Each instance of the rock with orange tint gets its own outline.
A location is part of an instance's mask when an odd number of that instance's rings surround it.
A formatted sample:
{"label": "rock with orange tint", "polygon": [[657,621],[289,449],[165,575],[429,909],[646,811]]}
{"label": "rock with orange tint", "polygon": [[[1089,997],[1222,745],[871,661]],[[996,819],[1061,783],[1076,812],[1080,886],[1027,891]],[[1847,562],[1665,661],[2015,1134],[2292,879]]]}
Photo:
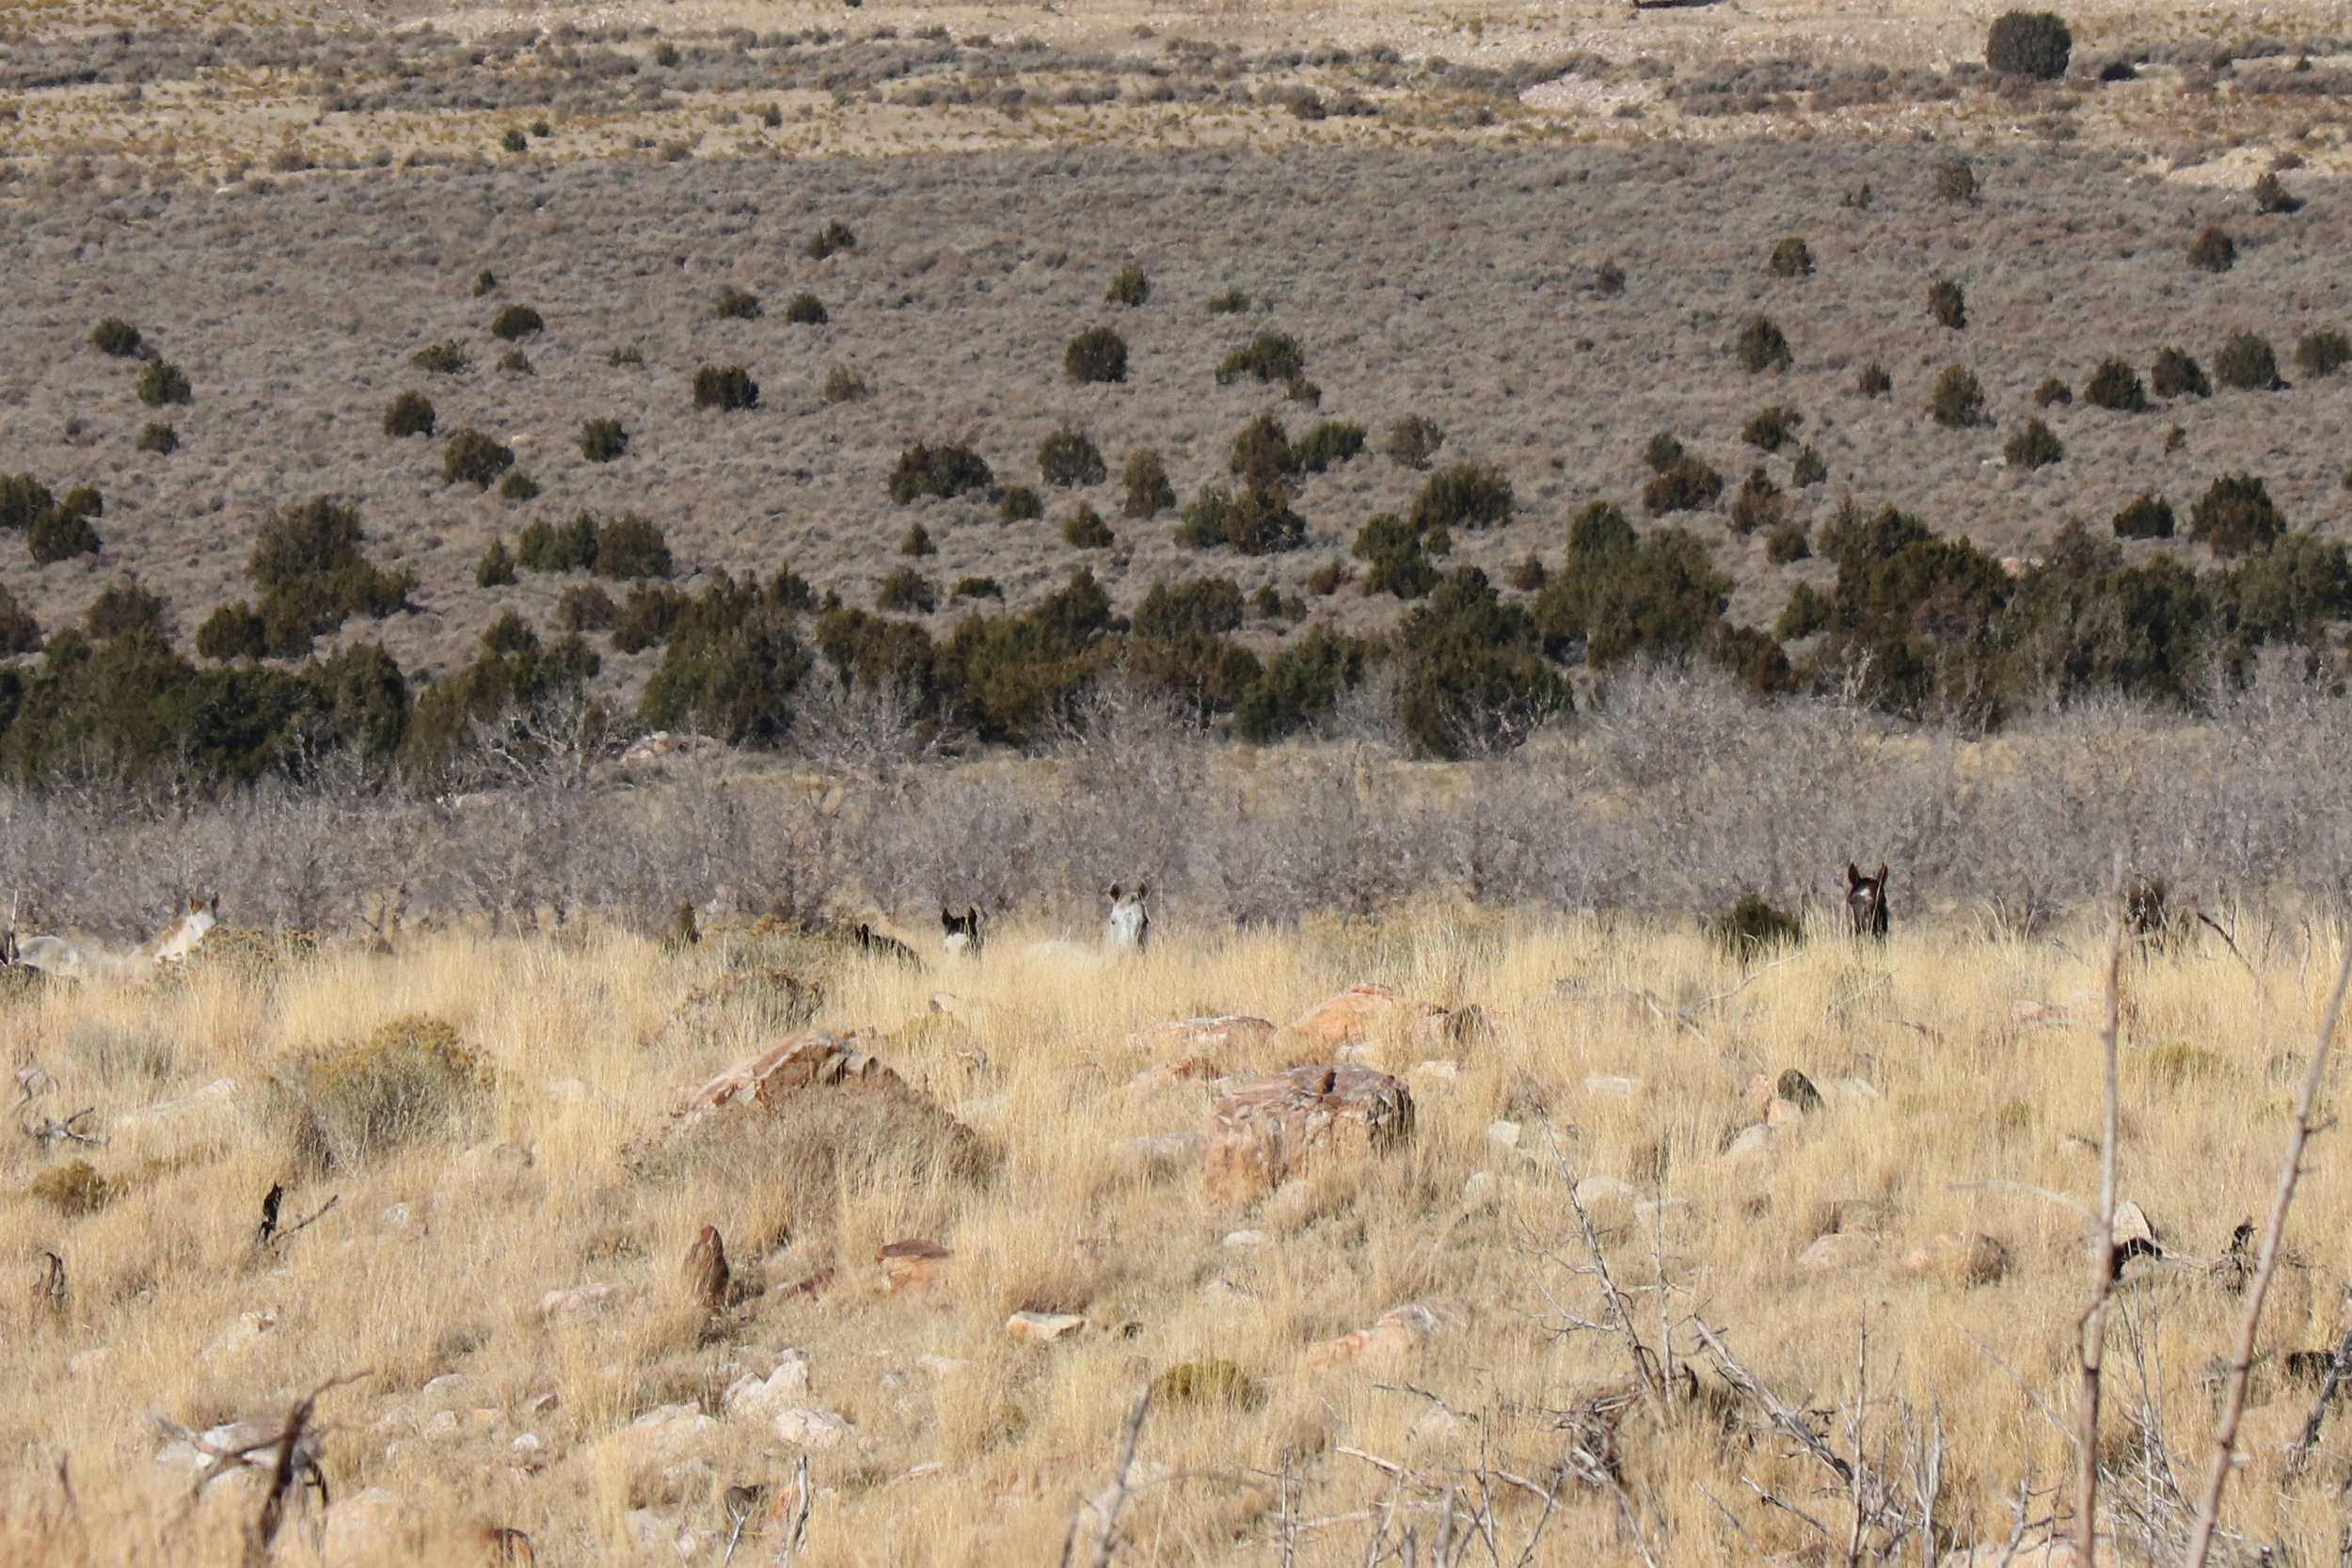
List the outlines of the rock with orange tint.
{"label": "rock with orange tint", "polygon": [[1139,1053],[1161,1059],[1188,1056],[1244,1057],[1263,1051],[1277,1032],[1271,1022],[1253,1017],[1230,1015],[1191,1018],[1150,1026],[1129,1033],[1126,1044]]}
{"label": "rock with orange tint", "polygon": [[2010,1267],[2010,1255],[2004,1243],[1984,1233],[1940,1233],[1904,1258],[1903,1270],[1912,1275],[1934,1278],[1953,1286],[1967,1287],[1995,1283],[2007,1275]]}
{"label": "rock with orange tint", "polygon": [[1433,1337],[1467,1326],[1470,1316],[1470,1303],[1455,1297],[1403,1305],[1382,1313],[1369,1327],[1310,1344],[1305,1356],[1310,1367],[1327,1367],[1369,1359],[1393,1361],[1411,1354]]}
{"label": "rock with orange tint", "polygon": [[695,1121],[724,1106],[742,1104],[772,1105],[777,1099],[803,1088],[894,1081],[898,1076],[876,1057],[856,1049],[849,1042],[855,1037],[836,1037],[818,1029],[805,1029],[780,1037],[683,1095],[680,1122]]}
{"label": "rock with orange tint", "polygon": [[1389,988],[1368,983],[1355,985],[1314,1007],[1280,1031],[1276,1043],[1289,1051],[1327,1058],[1380,1043],[1402,1041],[1426,1053],[1464,1046],[1478,1033],[1484,1020],[1474,1006],[1456,1013],[1430,1003],[1412,1000]]}
{"label": "rock with orange tint", "polygon": [[937,1243],[921,1239],[908,1239],[885,1244],[877,1254],[877,1263],[887,1291],[893,1294],[934,1295],[946,1285],[952,1251]]}
{"label": "rock with orange tint", "polygon": [[1319,1166],[1365,1161],[1405,1145],[1413,1132],[1414,1105],[1410,1092],[1399,1079],[1358,1065],[1309,1066],[1232,1082],[1214,1103],[1211,1127],[1201,1145],[1200,1164],[1204,1193],[1215,1202],[1242,1203],[1254,1199],[1285,1180]]}
{"label": "rock with orange tint", "polygon": [[1208,1083],[1222,1075],[1220,1065],[1216,1059],[1204,1055],[1193,1054],[1141,1069],[1130,1080],[1132,1087],[1148,1091],[1158,1091],[1176,1087],[1187,1083]]}

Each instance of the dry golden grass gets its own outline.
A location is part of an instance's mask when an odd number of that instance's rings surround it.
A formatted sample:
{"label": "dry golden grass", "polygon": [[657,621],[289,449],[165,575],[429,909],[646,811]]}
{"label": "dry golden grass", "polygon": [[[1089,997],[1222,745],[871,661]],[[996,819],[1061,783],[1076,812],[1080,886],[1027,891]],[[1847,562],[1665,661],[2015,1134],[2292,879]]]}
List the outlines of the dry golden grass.
{"label": "dry golden grass", "polygon": [[[1952,1544],[2007,1539],[2021,1481],[2035,1520],[2062,1511],[2067,1418],[2086,1268],[2076,1217],[2010,1181],[2089,1199],[2097,1171],[2097,934],[2004,943],[1911,929],[1883,947],[1822,939],[1743,977],[1693,934],[1446,911],[1292,932],[1172,937],[1145,958],[1047,958],[1001,931],[984,959],[914,971],[727,931],[680,954],[616,936],[534,942],[420,936],[395,955],[331,950],[270,965],[209,961],[151,990],[54,988],[15,996],[0,1018],[8,1060],[53,1075],[41,1115],[96,1105],[112,1142],[48,1153],[10,1132],[0,1220],[10,1285],[0,1323],[0,1559],[230,1562],[256,1491],[224,1481],[194,1506],[146,1411],[192,1428],[283,1411],[329,1378],[366,1373],[320,1400],[326,1475],[396,1528],[337,1527],[334,1561],[457,1560],[484,1525],[523,1528],[545,1562],[652,1560],[642,1529],[720,1560],[732,1484],[787,1492],[795,1458],[763,1421],[726,1418],[720,1391],[795,1346],[811,1361],[806,1402],[849,1422],[841,1443],[811,1455],[807,1563],[1052,1561],[1078,1495],[1100,1489],[1132,1390],[1168,1368],[1214,1359],[1150,1415],[1122,1562],[1276,1561],[1358,1562],[1387,1511],[1428,1550],[1441,1511],[1478,1512],[1483,1473],[1506,1560],[1543,1512],[1501,1473],[1563,1487],[1532,1562],[1752,1562],[1819,1544],[1808,1524],[1759,1502],[1750,1481],[1824,1522],[1842,1558],[1847,1504],[1726,1390],[1684,1323],[1673,1353],[1698,1369],[1700,1399],[1622,1423],[1624,1502],[1563,1472],[1566,1411],[1629,1376],[1620,1342],[1565,1323],[1603,1315],[1544,1130],[1567,1165],[1666,1199],[1652,1210],[1587,1188],[1615,1276],[1653,1344],[1661,1269],[1677,1320],[1695,1312],[1841,1452],[1867,1451],[1911,1510],[1905,1417],[1944,1433],[1936,1524]],[[1401,1041],[1375,1053],[1414,1086],[1420,1125],[1406,1154],[1290,1185],[1249,1211],[1212,1209],[1189,1168],[1136,1170],[1118,1140],[1206,1125],[1206,1087],[1135,1088],[1130,1028],[1205,1012],[1288,1018],[1362,978],[1489,1017],[1453,1079],[1423,1071]],[[2241,961],[2215,942],[2131,956],[2125,966],[2122,1186],[2174,1248],[2209,1259],[2265,1200],[2332,940],[2284,928]],[[729,1164],[663,1144],[674,1092],[745,1054],[779,1023],[776,990],[725,977],[779,963],[824,982],[821,1013],[983,1135],[993,1160],[984,1178],[914,1161],[920,1118],[878,1117],[881,1144],[833,1190],[803,1163]],[[418,1012],[447,1020],[496,1074],[462,1132],[411,1141],[363,1168],[305,1177],[263,1087],[307,1052]],[[2110,1342],[2112,1463],[2144,1471],[2157,1457],[2132,1415],[2156,1407],[2183,1486],[2193,1486],[2212,1413],[2201,1370],[2226,1348],[2236,1302],[2195,1275],[2135,1263]],[[2335,1543],[2345,1460],[2324,1452],[2308,1485],[2281,1486],[2279,1454],[2311,1402],[2273,1360],[2261,1370],[2230,1522],[2310,1561]],[[2349,1177],[2324,1140],[2289,1238],[2296,1254],[2265,1343],[2315,1349],[2339,1333]],[[1727,1132],[1756,1121],[1747,1082],[1796,1066],[1830,1101],[1752,1160],[1719,1158]],[[1306,1347],[1417,1301],[1459,1321],[1392,1358],[1311,1369]],[[679,1293],[678,1263],[707,1223],[756,1292],[707,1325]],[[1904,1274],[1904,1254],[1946,1231],[1997,1237],[2009,1275],[1970,1289]],[[1795,1264],[1836,1198],[1885,1206],[1878,1256],[1826,1273]],[[119,1113],[229,1077],[235,1114],[208,1139],[118,1121]],[[936,1299],[884,1294],[874,1252],[908,1237],[955,1250]],[[74,1215],[35,1196],[40,1173],[80,1156],[106,1179],[108,1202]],[[636,1292],[604,1317],[544,1324],[544,1292],[605,1280]],[[286,1226],[338,1199],[309,1229],[257,1251],[261,1195],[280,1180]],[[1047,1346],[1005,1332],[1013,1310],[1082,1314],[1086,1327]],[[696,1406],[666,1449],[629,1422],[661,1404]],[[767,1561],[777,1537],[760,1504],[736,1560]],[[927,1009],[939,987],[977,1002],[969,1027]],[[310,1560],[310,1512],[280,1545],[281,1560]],[[786,1288],[828,1266],[836,1278],[814,1296]],[[49,1252],[65,1262],[63,1299],[45,1291]],[[801,1137],[857,1141],[803,1116]]]}

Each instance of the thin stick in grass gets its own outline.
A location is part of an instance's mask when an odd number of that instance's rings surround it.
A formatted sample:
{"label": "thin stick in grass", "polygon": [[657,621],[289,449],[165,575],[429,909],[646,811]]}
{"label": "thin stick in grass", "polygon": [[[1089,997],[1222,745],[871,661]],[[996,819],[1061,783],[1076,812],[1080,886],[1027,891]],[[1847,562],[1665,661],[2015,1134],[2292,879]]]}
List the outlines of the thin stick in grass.
{"label": "thin stick in grass", "polygon": [[2117,1158],[2120,1125],[2119,1049],[2120,1021],[2119,985],[2123,920],[2121,863],[2119,860],[2106,957],[2105,1002],[2101,1037],[2103,1082],[2100,1191],[2091,1224],[2090,1257],[2091,1275],[2090,1303],[2079,1326],[2080,1385],[2076,1449],[2075,1552],[2080,1563],[2093,1563],[2097,1531],[2098,1449],[2106,1327],[2115,1274],[2113,1227],[2117,1199]]}
{"label": "thin stick in grass", "polygon": [[2313,1113],[2352,970],[2352,931],[2342,937],[2343,953],[2299,1093],[2254,1275],[2247,1290],[2207,1473],[2185,1563],[2186,1568],[2204,1568],[2217,1524],[2218,1511],[2233,1464],[2263,1309],[2300,1176],[2304,1152],[2312,1131]]}

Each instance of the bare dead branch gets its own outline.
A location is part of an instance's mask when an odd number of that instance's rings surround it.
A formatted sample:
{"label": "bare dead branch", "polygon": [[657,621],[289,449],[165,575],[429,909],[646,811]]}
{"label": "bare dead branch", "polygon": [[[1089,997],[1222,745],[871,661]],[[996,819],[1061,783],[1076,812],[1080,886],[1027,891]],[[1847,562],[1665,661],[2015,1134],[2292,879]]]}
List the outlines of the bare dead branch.
{"label": "bare dead branch", "polygon": [[775,1568],[787,1568],[798,1555],[804,1542],[811,1505],[811,1488],[807,1455],[804,1451],[796,1462],[793,1483],[796,1495],[792,1514],[787,1521],[772,1559]]}
{"label": "bare dead branch", "polygon": [[1790,1407],[1752,1373],[1725,1345],[1718,1333],[1694,1315],[1690,1321],[1727,1383],[1765,1413],[1772,1424],[1836,1475],[1840,1486],[1852,1485],[1854,1466],[1808,1429]]}
{"label": "bare dead branch", "polygon": [[2299,1093],[2254,1275],[2248,1288],[2214,1438],[2214,1448],[2185,1562],[2186,1568],[2204,1568],[2217,1524],[2219,1508],[2232,1466],[2263,1309],[2301,1172],[2304,1150],[2313,1128],[2313,1108],[2321,1088],[2348,982],[2352,982],[2352,932],[2343,939],[2344,950]]}
{"label": "bare dead branch", "polygon": [[2299,1474],[2317,1442],[2330,1403],[2339,1390],[2352,1376],[2352,1331],[2348,1331],[2334,1351],[2312,1407],[2296,1440],[2288,1449],[2286,1469],[2290,1476]]}
{"label": "bare dead branch", "polygon": [[[1555,1166],[1562,1180],[1610,1312],[1613,1327],[1623,1338],[1645,1400],[1655,1411],[1663,1412],[1668,1392],[1652,1354],[1640,1338],[1631,1323],[1630,1313],[1614,1281],[1589,1214],[1576,1191],[1577,1176],[1561,1151],[1556,1135],[1548,1119],[1543,1125]],[[1662,1296],[1664,1286],[1661,1278],[1660,1288]]]}
{"label": "bare dead branch", "polygon": [[1112,1482],[1108,1488],[1091,1499],[1082,1499],[1073,1515],[1061,1560],[1066,1564],[1072,1560],[1080,1525],[1090,1508],[1093,1517],[1085,1562],[1088,1568],[1109,1568],[1123,1540],[1119,1528],[1119,1514],[1133,1492],[1130,1478],[1139,1436],[1151,1401],[1152,1390],[1148,1382],[1138,1392],[1123,1424]]}
{"label": "bare dead branch", "polygon": [[2114,1276],[2113,1220],[2116,1205],[2120,1105],[2119,1069],[2120,969],[2124,916],[2122,858],[2118,854],[2105,967],[2105,1002],[2101,1036],[2103,1081],[2100,1190],[2090,1234],[2090,1292],[2089,1304],[2078,1326],[2079,1370],[2075,1492],[2075,1554],[2084,1564],[2094,1562],[2099,1477],[2098,1441],[2106,1322]]}

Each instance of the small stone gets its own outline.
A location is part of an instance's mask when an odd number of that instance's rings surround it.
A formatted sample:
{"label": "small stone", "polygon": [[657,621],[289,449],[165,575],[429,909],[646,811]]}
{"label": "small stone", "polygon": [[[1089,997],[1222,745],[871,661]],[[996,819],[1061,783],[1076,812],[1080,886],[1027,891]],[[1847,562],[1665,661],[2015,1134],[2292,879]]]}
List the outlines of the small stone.
{"label": "small stone", "polygon": [[1240,1055],[1257,1053],[1271,1040],[1276,1031],[1271,1022],[1251,1017],[1229,1015],[1188,1019],[1142,1028],[1127,1035],[1127,1045],[1139,1053],[1159,1057],[1210,1057],[1221,1054]]}
{"label": "small stone", "polygon": [[829,1449],[840,1445],[849,1429],[849,1423],[838,1415],[817,1408],[803,1406],[784,1410],[773,1417],[772,1429],[779,1439],[789,1446],[805,1449]]}
{"label": "small stone", "polygon": [[1774,1140],[1777,1128],[1769,1123],[1750,1126],[1740,1131],[1726,1144],[1718,1163],[1734,1164],[1751,1159],[1770,1151]]}
{"label": "small stone", "polygon": [[1503,1148],[1515,1151],[1518,1149],[1523,1130],[1518,1122],[1508,1120],[1498,1120],[1488,1124],[1485,1131],[1486,1140]]}
{"label": "small stone", "polygon": [[1080,1315],[1021,1311],[1010,1314],[1005,1324],[1007,1331],[1015,1337],[1041,1342],[1049,1342],[1085,1329],[1087,1320]]}
{"label": "small stone", "polygon": [[1971,1287],[1995,1283],[2006,1276],[2011,1264],[2008,1247],[1997,1239],[1981,1233],[1939,1233],[1905,1258],[1904,1271],[1915,1275],[1935,1278],[1955,1287]]}
{"label": "small stone", "polygon": [[234,1354],[249,1348],[277,1326],[279,1315],[277,1308],[269,1307],[243,1312],[236,1323],[224,1331],[208,1346],[204,1354],[207,1357]]}
{"label": "small stone", "polygon": [[339,1499],[326,1511],[321,1551],[326,1561],[373,1560],[396,1548],[405,1530],[405,1501],[397,1494],[381,1487],[370,1487]]}
{"label": "small stone", "polygon": [[933,1295],[946,1286],[953,1252],[940,1243],[923,1239],[908,1239],[885,1244],[877,1254],[877,1264],[888,1293]]}
{"label": "small stone", "polygon": [[66,1369],[69,1377],[81,1377],[96,1372],[114,1354],[112,1347],[97,1347],[75,1354],[67,1360]]}
{"label": "small stone", "polygon": [[1272,1245],[1274,1238],[1268,1231],[1253,1228],[1245,1228],[1229,1232],[1221,1240],[1221,1245],[1231,1250],[1243,1251],[1262,1250]]}
{"label": "small stone", "polygon": [[690,1403],[658,1405],[641,1415],[609,1440],[639,1461],[675,1462],[699,1449],[718,1428],[720,1423]]}
{"label": "small stone", "polygon": [[1408,1425],[1406,1434],[1408,1442],[1440,1440],[1459,1435],[1466,1428],[1466,1422],[1443,1406],[1433,1405]]}
{"label": "small stone", "polygon": [[1174,1131],[1119,1139],[1110,1146],[1111,1156],[1120,1168],[1132,1174],[1146,1176],[1166,1175],[1198,1160],[1201,1135],[1198,1132]]}
{"label": "small stone", "polygon": [[1584,1090],[1589,1094],[1599,1097],[1630,1100],[1643,1086],[1643,1080],[1628,1076],[1593,1072],[1587,1074],[1583,1082]]}
{"label": "small stone", "polygon": [[1827,1080],[1823,1086],[1823,1092],[1829,1100],[1839,1103],[1857,1106],[1865,1106],[1877,1103],[1883,1098],[1878,1088],[1867,1081],[1857,1077],[1839,1077]]}
{"label": "small stone", "polygon": [[582,1321],[603,1316],[623,1304],[633,1292],[633,1288],[625,1282],[604,1281],[573,1288],[549,1291],[540,1298],[539,1310],[543,1322],[549,1323]]}
{"label": "small stone", "polygon": [[2125,1199],[2118,1204],[2113,1216],[2112,1235],[2114,1243],[2119,1246],[2132,1240],[2145,1241],[2153,1245],[2161,1240],[2142,1207],[2137,1201]]}
{"label": "small stone", "polygon": [[805,1352],[788,1349],[774,1370],[765,1379],[746,1374],[728,1386],[722,1397],[722,1405],[732,1418],[750,1421],[766,1420],[783,1410],[792,1408],[808,1388],[810,1363]]}
{"label": "small stone", "polygon": [[1186,1084],[1208,1084],[1219,1076],[1218,1063],[1211,1057],[1195,1054],[1171,1062],[1159,1064],[1138,1070],[1130,1081],[1131,1086],[1141,1091],[1153,1092],[1175,1088]]}
{"label": "small stone", "polygon": [[1475,1208],[1486,1206],[1500,1200],[1500,1181],[1494,1172],[1482,1170],[1471,1173],[1466,1180],[1462,1190],[1461,1200],[1465,1207]]}
{"label": "small stone", "polygon": [[1412,1070],[1415,1077],[1437,1082],[1451,1082],[1460,1079],[1466,1070],[1464,1063],[1457,1059],[1432,1059],[1420,1062]]}
{"label": "small stone", "polygon": [[1573,1190],[1577,1201],[1589,1211],[1612,1203],[1621,1202],[1629,1206],[1639,1200],[1639,1191],[1629,1183],[1607,1175],[1595,1174],[1586,1176],[1578,1180]]}
{"label": "small stone", "polygon": [[1801,1270],[1812,1273],[1841,1273],[1867,1265],[1877,1259],[1879,1244],[1875,1238],[1865,1234],[1834,1232],[1818,1238],[1798,1255],[1795,1265]]}
{"label": "small stone", "polygon": [[385,1229],[404,1229],[409,1225],[411,1218],[410,1206],[404,1202],[395,1202],[385,1207],[379,1213],[379,1223]]}
{"label": "small stone", "polygon": [[460,1423],[454,1411],[441,1410],[427,1418],[421,1429],[421,1435],[430,1438],[446,1438],[455,1433]]}
{"label": "small stone", "polygon": [[948,1377],[968,1368],[971,1364],[967,1359],[927,1354],[915,1358],[914,1366],[935,1379]]}

